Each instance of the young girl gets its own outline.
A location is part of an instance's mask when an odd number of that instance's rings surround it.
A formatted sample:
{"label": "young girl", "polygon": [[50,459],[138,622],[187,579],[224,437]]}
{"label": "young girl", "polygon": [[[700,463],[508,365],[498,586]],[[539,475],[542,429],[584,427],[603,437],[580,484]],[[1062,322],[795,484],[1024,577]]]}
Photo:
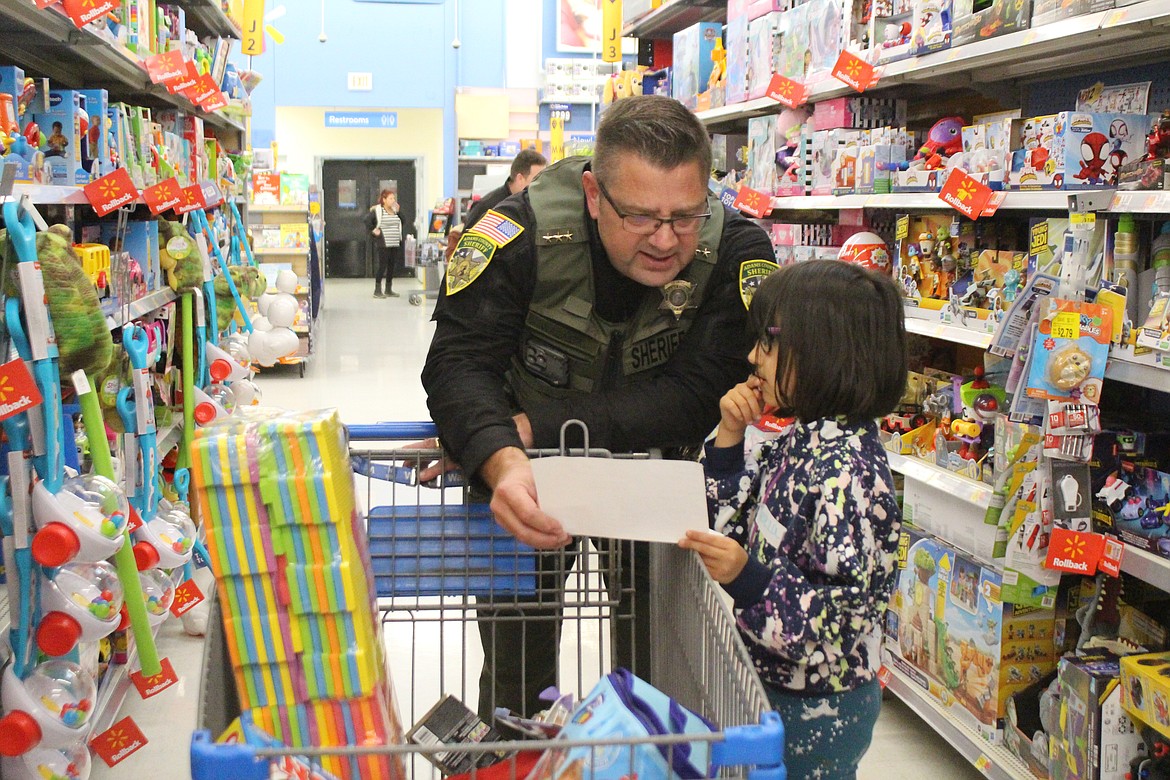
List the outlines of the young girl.
{"label": "young girl", "polygon": [[[755,373],[721,398],[721,420],[713,440],[707,443],[705,464],[710,518],[715,532],[690,532],[680,545],[698,551],[710,573],[734,599],[739,629],[786,730],[786,762],[789,778],[853,778],[871,737],[882,699],[877,678],[882,620],[894,582],[901,517],[875,419],[892,411],[901,398],[907,375],[905,333],[900,293],[889,278],[840,261],[811,261],[783,268],[766,279],[752,298],[748,321],[758,341],[749,356]],[[776,438],[758,443],[745,455],[745,431],[769,406],[795,422]]]}

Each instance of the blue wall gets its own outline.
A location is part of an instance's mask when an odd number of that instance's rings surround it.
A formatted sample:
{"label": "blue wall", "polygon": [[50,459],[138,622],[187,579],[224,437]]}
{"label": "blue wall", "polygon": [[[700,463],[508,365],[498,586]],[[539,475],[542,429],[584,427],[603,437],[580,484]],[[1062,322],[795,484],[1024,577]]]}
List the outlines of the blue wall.
{"label": "blue wall", "polygon": [[[265,78],[253,93],[252,141],[255,147],[269,146],[275,135],[275,106],[319,106],[363,108],[444,108],[444,190],[451,194],[456,188],[454,94],[455,86],[503,87],[505,78],[505,0],[462,0],[459,4],[458,32],[462,45],[457,51],[450,44],[456,33],[454,0],[442,0],[434,4],[325,0],[327,43],[319,43],[321,3],[317,0],[282,0],[287,13],[272,23],[286,38],[280,46],[267,39],[266,52],[251,63]],[[556,52],[557,0],[543,0],[543,57],[575,56]],[[347,72],[372,72],[374,89],[368,92],[349,92],[346,87]],[[589,130],[590,106],[574,105],[569,130]],[[389,155],[393,150],[321,150],[347,154]],[[548,127],[548,109],[541,109],[541,127]]]}

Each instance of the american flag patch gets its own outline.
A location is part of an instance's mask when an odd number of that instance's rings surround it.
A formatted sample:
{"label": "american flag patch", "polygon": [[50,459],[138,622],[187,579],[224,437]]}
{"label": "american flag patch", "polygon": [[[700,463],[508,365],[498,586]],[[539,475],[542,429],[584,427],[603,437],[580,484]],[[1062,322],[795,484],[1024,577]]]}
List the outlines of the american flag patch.
{"label": "american flag patch", "polygon": [[510,242],[523,232],[524,228],[509,218],[490,209],[481,219],[472,226],[469,232],[479,234],[488,238],[500,247],[502,247]]}

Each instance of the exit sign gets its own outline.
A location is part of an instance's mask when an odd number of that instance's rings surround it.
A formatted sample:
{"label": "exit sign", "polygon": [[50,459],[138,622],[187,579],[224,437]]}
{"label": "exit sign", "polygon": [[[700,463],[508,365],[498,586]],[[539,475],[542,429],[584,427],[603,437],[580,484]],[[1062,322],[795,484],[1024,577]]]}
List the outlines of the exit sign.
{"label": "exit sign", "polygon": [[347,86],[349,91],[371,91],[373,88],[373,77],[371,72],[351,72],[347,74]]}

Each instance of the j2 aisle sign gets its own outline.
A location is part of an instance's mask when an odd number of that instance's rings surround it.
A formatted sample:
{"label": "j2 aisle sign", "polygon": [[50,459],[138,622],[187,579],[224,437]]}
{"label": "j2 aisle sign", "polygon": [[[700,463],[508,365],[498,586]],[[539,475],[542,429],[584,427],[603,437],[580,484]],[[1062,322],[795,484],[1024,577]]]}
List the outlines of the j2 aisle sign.
{"label": "j2 aisle sign", "polygon": [[397,128],[398,124],[397,112],[330,111],[326,111],[324,116],[325,128],[373,128],[392,129]]}

